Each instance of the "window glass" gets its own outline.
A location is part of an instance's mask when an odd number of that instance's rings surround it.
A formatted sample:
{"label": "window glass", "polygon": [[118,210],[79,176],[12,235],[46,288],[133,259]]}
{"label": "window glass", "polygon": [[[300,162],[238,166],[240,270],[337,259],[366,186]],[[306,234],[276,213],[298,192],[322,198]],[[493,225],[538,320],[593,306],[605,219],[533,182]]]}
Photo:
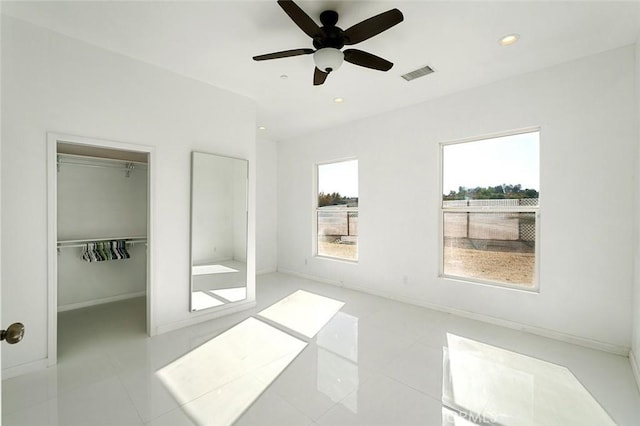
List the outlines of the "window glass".
{"label": "window glass", "polygon": [[494,283],[533,289],[537,286],[536,269],[537,238],[538,228],[536,219],[539,203],[539,131],[468,142],[447,144],[442,144],[442,260],[441,271],[444,276],[457,277],[474,281]]}
{"label": "window glass", "polygon": [[317,193],[316,224],[316,255],[354,261],[358,261],[358,160],[353,160],[317,165],[317,180],[318,184]]}

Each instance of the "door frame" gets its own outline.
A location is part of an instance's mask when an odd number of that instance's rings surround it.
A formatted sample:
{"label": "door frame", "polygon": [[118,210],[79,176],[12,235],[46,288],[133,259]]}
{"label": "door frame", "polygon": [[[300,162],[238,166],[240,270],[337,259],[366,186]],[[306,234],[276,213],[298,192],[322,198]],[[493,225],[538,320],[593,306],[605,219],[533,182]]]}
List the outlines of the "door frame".
{"label": "door frame", "polygon": [[47,133],[47,243],[48,249],[47,290],[48,308],[47,365],[51,366],[57,364],[57,344],[58,284],[57,275],[58,271],[57,246],[57,146],[58,142],[94,147],[138,152],[148,154],[147,205],[147,222],[146,305],[146,331],[149,336],[155,334],[154,330],[157,330],[155,318],[153,263],[155,256],[154,233],[155,225],[155,150],[153,146],[128,143],[55,133]]}

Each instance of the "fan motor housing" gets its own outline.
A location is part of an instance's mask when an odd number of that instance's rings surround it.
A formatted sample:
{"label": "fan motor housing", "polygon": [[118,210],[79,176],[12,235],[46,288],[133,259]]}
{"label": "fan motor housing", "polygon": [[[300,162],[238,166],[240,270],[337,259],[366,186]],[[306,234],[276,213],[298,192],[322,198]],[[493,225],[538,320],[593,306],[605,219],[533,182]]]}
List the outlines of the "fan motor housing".
{"label": "fan motor housing", "polygon": [[333,48],[340,49],[345,46],[345,38],[343,34],[343,30],[338,27],[322,27],[321,29],[323,34],[319,37],[313,38],[313,46],[318,49],[329,47]]}
{"label": "fan motor housing", "polygon": [[345,41],[344,30],[334,25],[337,23],[339,15],[336,11],[330,10],[326,10],[321,13],[320,20],[323,25],[320,29],[323,33],[313,38],[313,46],[317,49],[329,47],[339,49],[345,46]]}

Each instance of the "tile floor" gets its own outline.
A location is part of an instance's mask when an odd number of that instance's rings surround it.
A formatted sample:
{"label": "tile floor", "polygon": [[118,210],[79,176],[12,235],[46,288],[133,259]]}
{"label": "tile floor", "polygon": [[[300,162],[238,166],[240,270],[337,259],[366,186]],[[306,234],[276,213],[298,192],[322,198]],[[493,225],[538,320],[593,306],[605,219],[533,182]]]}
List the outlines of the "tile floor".
{"label": "tile floor", "polygon": [[292,336],[307,344],[297,357],[270,384],[257,378],[264,390],[237,420],[236,425],[446,425],[442,408],[443,347],[449,333],[567,367],[619,425],[640,426],[640,396],[627,358],[516,331],[283,274],[275,273],[258,277],[258,306],[252,310],[151,338],[144,335],[144,299],[136,299],[60,314],[59,363],[56,367],[3,381],[2,422],[3,426],[76,425],[127,425],[178,426],[195,424],[187,406],[180,406],[157,372],[234,326],[300,289],[344,302],[343,306],[312,339],[292,332]]}

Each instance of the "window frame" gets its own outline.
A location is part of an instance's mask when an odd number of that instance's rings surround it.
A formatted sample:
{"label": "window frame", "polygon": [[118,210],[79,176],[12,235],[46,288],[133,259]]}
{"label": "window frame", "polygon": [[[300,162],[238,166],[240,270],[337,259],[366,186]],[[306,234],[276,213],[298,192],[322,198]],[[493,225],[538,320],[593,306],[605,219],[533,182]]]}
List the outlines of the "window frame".
{"label": "window frame", "polygon": [[[538,198],[538,206],[493,207],[489,206],[467,206],[457,207],[453,206],[445,207],[443,197],[444,169],[444,150],[446,146],[475,142],[481,142],[487,140],[530,133],[538,133],[538,164],[540,161],[542,132],[540,126],[520,129],[441,142],[438,145],[438,160],[439,164],[438,183],[438,226],[439,232],[438,277],[446,280],[527,292],[528,293],[540,293],[540,246],[541,236],[540,232],[541,202],[540,194]],[[444,225],[445,213],[533,213],[535,217],[535,244],[534,251],[535,261],[533,282],[530,286],[457,275],[445,274],[444,269]],[[537,192],[542,193],[541,187]]]}
{"label": "window frame", "polygon": [[[314,163],[313,196],[312,221],[312,253],[315,258],[331,260],[331,261],[344,262],[351,264],[358,264],[360,259],[359,244],[359,237],[357,244],[357,255],[356,259],[352,259],[334,256],[330,256],[318,253],[318,216],[319,208],[318,204],[319,188],[319,170],[320,166],[351,161],[358,161],[358,173],[357,177],[358,181],[358,193],[359,193],[360,176],[359,159],[355,157],[346,157],[337,159],[318,162]],[[358,196],[358,207],[354,207],[340,208],[339,211],[344,211],[348,214],[354,211],[359,213],[360,201]],[[326,211],[332,209],[323,209]]]}

